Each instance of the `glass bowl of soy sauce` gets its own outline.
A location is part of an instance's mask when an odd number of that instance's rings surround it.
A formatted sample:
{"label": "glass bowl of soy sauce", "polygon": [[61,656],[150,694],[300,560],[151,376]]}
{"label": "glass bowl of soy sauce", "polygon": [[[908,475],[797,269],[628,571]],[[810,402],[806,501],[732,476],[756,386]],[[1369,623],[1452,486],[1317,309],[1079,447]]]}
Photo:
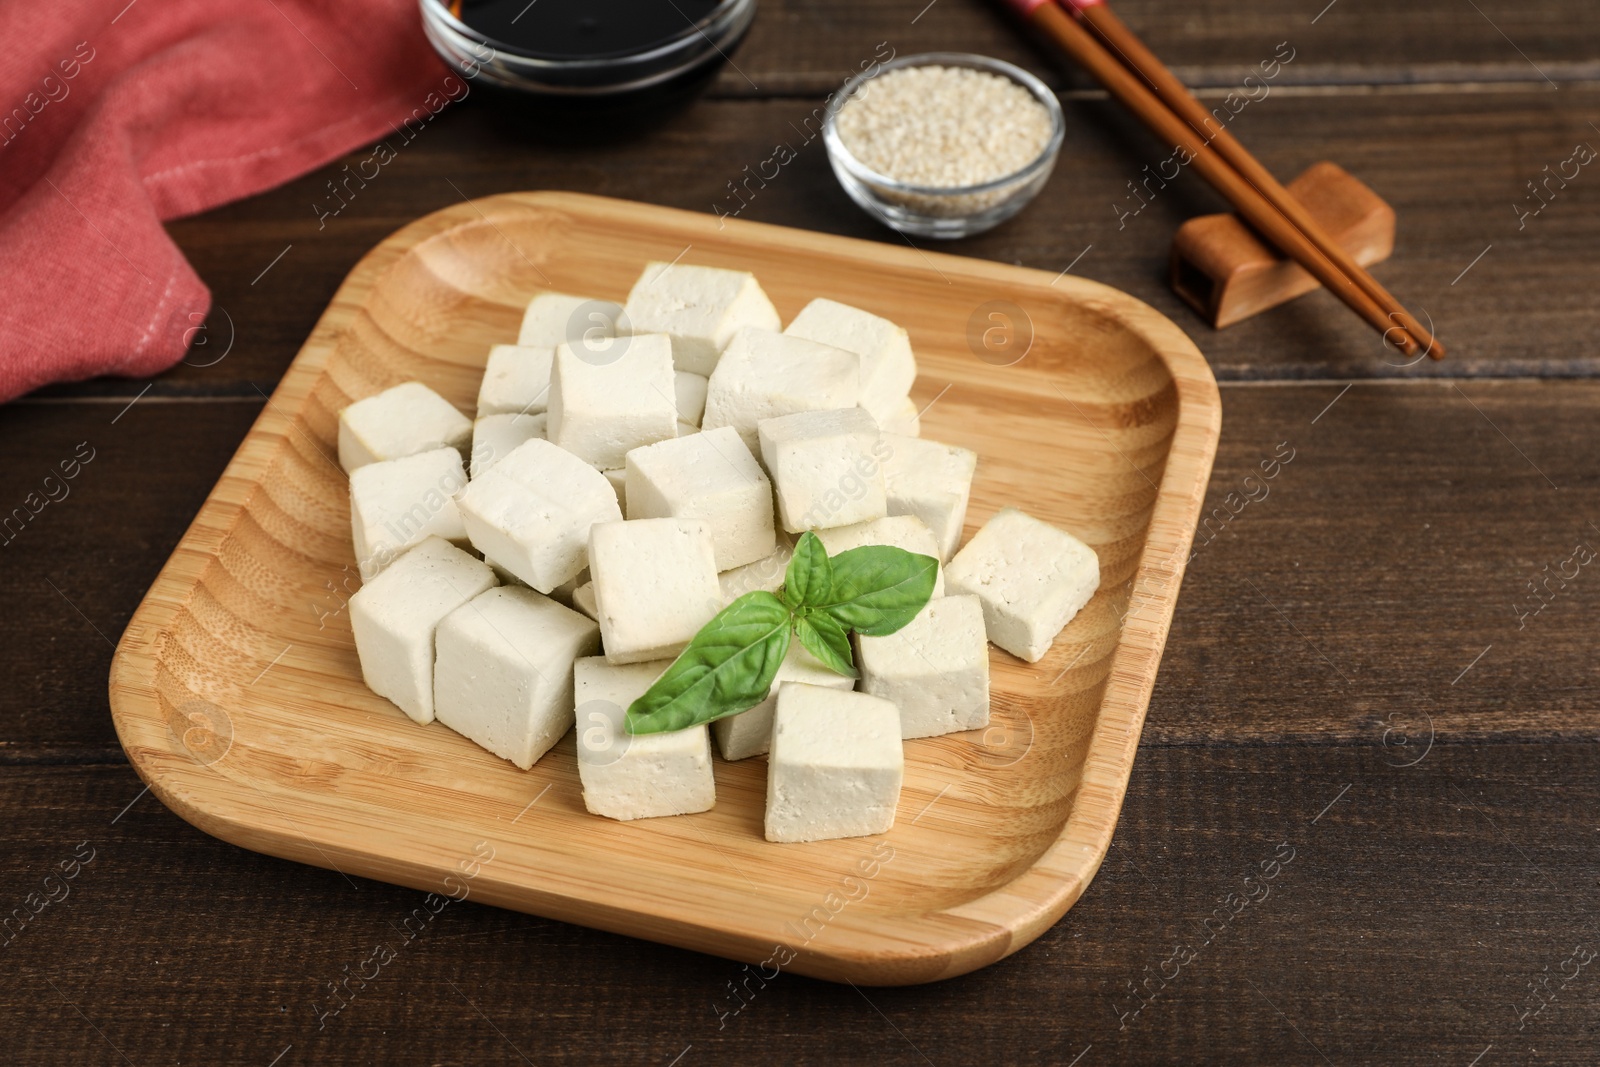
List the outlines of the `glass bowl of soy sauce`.
{"label": "glass bowl of soy sauce", "polygon": [[755,15],[755,0],[420,0],[425,31],[436,52],[462,75],[501,100],[513,100],[550,115],[624,114],[676,107],[699,92],[716,75],[743,38]]}

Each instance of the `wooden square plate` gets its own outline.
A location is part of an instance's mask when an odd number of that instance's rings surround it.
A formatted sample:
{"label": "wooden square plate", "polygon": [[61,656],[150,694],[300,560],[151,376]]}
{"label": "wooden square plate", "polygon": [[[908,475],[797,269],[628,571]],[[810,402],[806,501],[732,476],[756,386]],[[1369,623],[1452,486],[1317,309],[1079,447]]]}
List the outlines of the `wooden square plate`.
{"label": "wooden square plate", "polygon": [[[1200,352],[1170,321],[1123,293],[1089,281],[959,257],[575,194],[533,193],[491,197],[442,210],[403,229],[375,248],[349,275],[133,618],[113,661],[109,697],[119,737],[134,767],[164,804],[201,829],[246,849],[842,982],[906,985],[961,974],[1000,959],[1036,938],[1078,898],[1105,855],[1122,800],[1215,451],[1221,418],[1217,386]],[[363,686],[344,605],[357,586],[344,475],[335,461],[337,412],[350,401],[417,378],[470,412],[489,345],[514,338],[525,301],[541,287],[621,300],[648,259],[753,270],[787,321],[812,297],[831,296],[906,325],[921,363],[915,390],[925,436],[975,449],[980,458],[965,535],[1010,504],[1086,539],[1100,553],[1102,589],[1037,665],[992,651],[993,724],[984,731],[907,742],[905,783],[895,827],[883,837],[778,846],[762,839],[766,761],[715,762],[717,806],[703,814],[620,824],[584,812],[571,734],[527,773],[437,724],[422,728]]]}

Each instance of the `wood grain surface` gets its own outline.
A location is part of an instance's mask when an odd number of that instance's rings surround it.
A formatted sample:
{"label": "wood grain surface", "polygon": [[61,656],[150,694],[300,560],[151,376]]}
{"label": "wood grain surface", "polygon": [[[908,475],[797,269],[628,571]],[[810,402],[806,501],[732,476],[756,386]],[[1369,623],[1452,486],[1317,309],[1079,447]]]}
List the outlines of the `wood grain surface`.
{"label": "wood grain surface", "polygon": [[[738,63],[761,89],[726,71],[712,96],[658,130],[616,145],[550,146],[470,105],[447,112],[320,232],[311,205],[347,159],[265,195],[171,227],[217,298],[206,351],[153,382],[106,380],[54,388],[0,410],[0,499],[14,506],[85,439],[98,456],[1,554],[3,707],[0,723],[0,902],[17,909],[86,841],[96,859],[8,945],[0,992],[9,1059],[19,1063],[749,1063],[972,1063],[1593,1064],[1600,991],[1592,965],[1562,986],[1574,948],[1597,949],[1600,674],[1592,653],[1600,613],[1589,566],[1518,628],[1527,587],[1600,526],[1592,432],[1600,407],[1595,371],[1596,199],[1588,171],[1518,230],[1527,183],[1594,134],[1600,27],[1577,0],[1305,3],[1119,0],[1118,11],[1166,60],[1218,100],[1282,40],[1298,48],[1271,95],[1240,113],[1238,132],[1280,177],[1331,157],[1369,183],[1400,210],[1397,253],[1378,273],[1397,294],[1431,311],[1455,350],[1443,366],[1402,370],[1381,365],[1358,324],[1320,293],[1216,334],[1164,291],[1166,243],[1181,220],[1221,206],[1186,174],[1119,232],[1112,208],[1144,165],[1165,157],[1077,75],[1033,51],[978,3],[766,3]],[[1226,424],[1205,509],[1218,509],[1283,441],[1296,458],[1191,561],[1111,852],[1083,898],[1033,945],[993,967],[928,987],[858,991],[787,974],[761,988],[737,964],[472,903],[451,906],[414,940],[403,929],[422,894],[246,852],[199,833],[150,798],[116,745],[104,691],[113,642],[281,376],[346,272],[383,235],[433,209],[513,188],[581,189],[704,211],[883,39],[899,50],[971,49],[1014,59],[1068,87],[1069,142],[1047,193],[1015,221],[953,250],[1036,268],[1072,271],[1136,294],[1195,337],[1221,379]],[[850,206],[809,147],[743,216],[902,245]],[[1297,851],[1264,900],[1194,934],[1286,842]],[[358,969],[381,941],[399,955],[334,1017],[327,985]],[[1175,945],[1197,953],[1125,1027],[1123,1016],[1173,972]],[[736,1016],[731,982],[756,990]]]}
{"label": "wood grain surface", "polygon": [[[1271,0],[1174,5],[1164,0],[1118,0],[1117,12],[1175,72],[1191,84],[1230,87],[1287,39],[1298,54],[1283,80],[1301,85],[1454,84],[1542,80],[1540,72],[1557,82],[1600,78],[1593,23],[1579,2],[1461,4],[1451,0],[1414,0],[1400,5],[1379,0],[1341,0],[1288,4]],[[889,41],[899,53],[959,50],[980,52],[1046,70],[1054,86],[1093,84],[1082,72],[1040,64],[1040,53],[998,15],[993,0],[953,0],[859,3],[848,0],[768,0],[737,61],[738,70],[727,69],[717,82],[720,93],[744,95],[829,92],[881,41]]]}
{"label": "wood grain surface", "polygon": [[[1587,295],[1600,281],[1600,181],[1575,181],[1521,229],[1513,206],[1531,197],[1524,184],[1569,157],[1576,142],[1600,138],[1587,124],[1600,108],[1600,92],[1588,85],[1554,93],[1531,87],[1450,93],[1400,91],[1276,93],[1246,108],[1233,124],[1243,141],[1273,172],[1291,177],[1320,159],[1334,159],[1395,207],[1399,218],[1395,253],[1373,272],[1397,296],[1431,316],[1452,350],[1449,361],[1410,368],[1393,365],[1367,328],[1327,293],[1317,292],[1224,331],[1214,332],[1166,286],[1168,254],[1173,233],[1189,217],[1228,209],[1196,176],[1185,172],[1136,215],[1120,217],[1139,203],[1126,186],[1169,155],[1106,100],[1068,100],[1067,139],[1052,183],[1023,214],[989,233],[954,244],[952,252],[1101,280],[1146,301],[1198,338],[1219,379],[1549,375],[1593,377],[1600,372],[1600,309]],[[252,200],[172,225],[172,232],[215,293],[205,348],[159,380],[157,389],[183,395],[259,395],[280,377],[338,284],[365,251],[413,218],[455,203],[516,188],[559,189],[638,199],[707,213],[739,207],[727,184],[771,157],[779,141],[798,152],[739,217],[905,245],[850,202],[831,175],[821,143],[797,135],[821,100],[803,99],[707,100],[653,132],[620,143],[580,146],[543,144],[482,107],[447,111],[320,229],[314,206],[327,201],[328,177],[366,152]],[[134,394],[145,384],[105,382],[92,388]],[[59,386],[46,395],[76,395],[83,386]]]}

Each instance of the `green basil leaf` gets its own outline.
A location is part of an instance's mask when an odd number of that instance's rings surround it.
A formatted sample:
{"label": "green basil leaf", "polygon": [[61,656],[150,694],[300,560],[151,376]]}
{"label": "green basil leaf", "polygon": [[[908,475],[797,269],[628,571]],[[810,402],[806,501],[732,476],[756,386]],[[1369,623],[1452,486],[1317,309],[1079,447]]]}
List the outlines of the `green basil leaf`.
{"label": "green basil leaf", "polygon": [[825,548],[815,533],[807,531],[800,537],[787,569],[783,593],[784,600],[796,611],[821,603],[828,598],[832,584],[832,565]]}
{"label": "green basil leaf", "polygon": [[877,545],[851,549],[832,558],[833,576],[832,590],[826,602],[819,606],[845,627],[870,636],[882,636],[894,633],[911,621],[931,599],[939,564],[936,559],[894,547]]}
{"label": "green basil leaf", "polygon": [[630,735],[677,731],[743,711],[765,699],[789,646],[792,612],[774,594],[759,590],[739,597],[705,625],[661,677],[627,709],[626,728]]}
{"label": "green basil leaf", "polygon": [[848,634],[836,619],[825,611],[815,611],[795,619],[794,630],[803,647],[825,666],[837,673],[850,678],[859,677],[853,663],[852,650]]}

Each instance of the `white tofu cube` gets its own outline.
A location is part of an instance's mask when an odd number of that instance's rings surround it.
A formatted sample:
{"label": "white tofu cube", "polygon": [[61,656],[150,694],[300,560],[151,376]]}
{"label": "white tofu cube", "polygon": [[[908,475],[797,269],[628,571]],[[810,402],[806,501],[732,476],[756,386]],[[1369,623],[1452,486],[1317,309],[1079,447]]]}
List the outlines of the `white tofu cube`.
{"label": "white tofu cube", "polygon": [[441,723],[526,771],[573,726],[573,665],[579,657],[595,655],[600,644],[595,622],[530,589],[501,587],[488,590],[446,616],[437,629],[434,677],[435,716]]}
{"label": "white tofu cube", "polygon": [[761,420],[799,412],[856,407],[859,396],[858,372],[859,358],[854,353],[763,329],[744,329],[733,337],[709,380],[705,412],[701,424],[703,430],[733,425],[754,455],[760,452],[757,425]]}
{"label": "white tofu cube", "polygon": [[898,405],[888,412],[886,416],[878,420],[883,433],[900,435],[914,438],[921,436],[920,413],[917,403],[908,396]]}
{"label": "white tofu cube", "polygon": [[785,582],[786,572],[794,551],[794,545],[786,535],[778,537],[776,550],[771,554],[752,563],[722,572],[719,576],[724,602],[729,603],[746,593],[756,591],[776,592]]}
{"label": "white tofu cube", "polygon": [[419,724],[434,721],[435,634],[439,623],[450,613],[496,584],[491,567],[443,540],[431,537],[404,554],[381,574],[364,585],[349,600],[351,626],[365,684],[378,695],[387,698]]}
{"label": "white tofu cube", "polygon": [[623,308],[612,302],[556,292],[543,292],[536,295],[527,306],[519,332],[518,345],[552,348],[578,339],[599,342],[617,335]]}
{"label": "white tofu cube", "polygon": [[[815,532],[830,557],[852,549],[872,545],[885,545],[938,559],[940,555],[939,547],[933,534],[921,520],[913,516],[892,516],[842,527],[819,529]],[[942,567],[936,573],[932,597],[944,597],[944,578]]]}
{"label": "white tofu cube", "polygon": [[1030,663],[1042,659],[1061,630],[1093,596],[1099,585],[1098,559],[1094,550],[1072,535],[1008,507],[988,521],[950,563],[946,570],[947,586],[953,595],[975,594],[981,601],[988,639]]}
{"label": "white tofu cube", "polygon": [[489,560],[484,559],[490,566],[498,582],[503,585],[528,588],[525,582],[513,574]]}
{"label": "white tofu cube", "polygon": [[466,531],[454,497],[468,482],[459,451],[446,447],[397,459],[366,464],[351,473],[349,483],[352,538],[357,562],[364,579],[374,577],[406,549],[433,535],[454,541],[466,541]]}
{"label": "white tofu cube", "polygon": [[587,567],[573,578],[559,585],[547,595],[551,598],[564,605],[571,606],[578,587],[591,581],[591,576]]}
{"label": "white tofu cube", "polygon": [[575,588],[572,595],[572,607],[598,623],[599,616],[598,607],[594,592],[594,582],[590,580]]}
{"label": "white tofu cube", "polygon": [[906,330],[887,319],[833,300],[818,298],[806,305],[784,331],[788,335],[803,338],[855,353],[860,357],[860,404],[881,424],[889,421],[907,398],[917,375],[917,366]]}
{"label": "white tofu cube", "polygon": [[964,595],[934,599],[908,625],[888,636],[858,636],[857,666],[862,675],[861,690],[892,702],[899,708],[902,738],[926,737],[986,727],[989,721],[989,649],[981,604],[976,596]]}
{"label": "white tofu cube", "polygon": [[903,779],[903,750],[898,709],[892,703],[871,695],[791,682],[779,689],[768,769],[765,838],[775,842],[799,842],[879,834],[892,828]]}
{"label": "white tofu cube", "polygon": [[751,273],[677,263],[649,262],[630,292],[624,311],[630,328],[634,333],[663,333],[671,336],[674,364],[678,370],[709,376],[718,363],[719,355],[739,329],[749,326],[777,332],[781,325],[778,313]]}
{"label": "white tofu cube", "polygon": [[353,403],[340,411],[338,449],[340,464],[348,473],[370,463],[396,459],[449,446],[465,454],[472,431],[472,423],[440,395],[421,383],[413,380]]}
{"label": "white tofu cube", "polygon": [[537,414],[546,411],[554,347],[496,345],[491,348],[477,399],[477,414],[479,418],[497,414]]}
{"label": "white tofu cube", "polygon": [[602,473],[611,485],[616,495],[619,507],[627,515],[626,496],[626,469],[623,467],[609,470],[603,470]]}
{"label": "white tofu cube", "polygon": [[726,570],[753,562],[771,554],[776,547],[771,484],[735,430],[727,427],[661,442],[631,451],[626,458],[627,514],[631,520],[664,517],[705,519],[712,532],[717,570]]}
{"label": "white tofu cube", "polygon": [[702,420],[705,405],[708,382],[708,377],[684,371],[675,371],[675,395],[679,422],[697,428]]}
{"label": "white tofu cube", "polygon": [[588,566],[589,529],[596,522],[618,521],[622,518],[613,489],[603,474],[571,454],[544,439],[529,439],[469,484],[456,500],[469,540],[484,556],[533,588],[547,594],[574,578]]}
{"label": "white tofu cube", "polygon": [[705,724],[670,733],[627,735],[623,716],[628,706],[648,689],[669,664],[662,662],[615,666],[600,658],[578,659],[574,669],[578,769],[586,808],[591,813],[621,820],[688,814],[709,810],[715,804],[715,789],[708,733]]}
{"label": "white tofu cube", "polygon": [[790,533],[854,524],[886,516],[887,500],[880,456],[880,435],[876,424],[862,408],[804,412],[761,420],[758,425],[762,458],[774,481],[779,522]]}
{"label": "white tofu cube", "polygon": [[[558,586],[546,595],[557,602],[570,606],[572,596],[577,586],[589,580],[589,574],[586,568],[576,577],[568,582]],[[498,582],[502,585],[524,588],[531,588],[519,577],[485,557],[484,561],[490,564]]]}
{"label": "white tofu cube", "polygon": [[704,520],[660,518],[595,524],[591,530],[589,556],[606,660],[617,665],[674,657],[721,608],[721,594],[714,562],[712,532]]}
{"label": "white tofu cube", "polygon": [[887,454],[882,463],[888,499],[889,515],[913,515],[921,519],[933,532],[939,543],[941,559],[948,561],[959,546],[977,462],[976,453],[966,449],[910,437],[884,434]]}
{"label": "white tofu cube", "polygon": [[547,438],[601,470],[622,468],[628,450],[677,436],[677,413],[670,341],[663,334],[645,334],[617,340],[614,348],[600,357],[568,345],[557,346],[553,364],[547,427]]}
{"label": "white tofu cube", "polygon": [[536,414],[500,414],[481,417],[474,422],[471,452],[471,477],[476,478],[527,440],[544,437],[546,416],[543,412]]}
{"label": "white tofu cube", "polygon": [[855,679],[834,672],[806,651],[797,639],[791,639],[786,655],[775,676],[767,699],[742,713],[713,721],[710,726],[718,748],[724,758],[733,761],[767,753],[770,748],[773,720],[779,691],[785,683],[796,682],[845,691],[855,688]]}
{"label": "white tofu cube", "polygon": [[[560,584],[546,595],[560,604],[571,606],[577,588],[591,580],[587,567],[570,581]],[[501,585],[514,586],[520,588],[531,588],[523,580],[486,558]]]}

